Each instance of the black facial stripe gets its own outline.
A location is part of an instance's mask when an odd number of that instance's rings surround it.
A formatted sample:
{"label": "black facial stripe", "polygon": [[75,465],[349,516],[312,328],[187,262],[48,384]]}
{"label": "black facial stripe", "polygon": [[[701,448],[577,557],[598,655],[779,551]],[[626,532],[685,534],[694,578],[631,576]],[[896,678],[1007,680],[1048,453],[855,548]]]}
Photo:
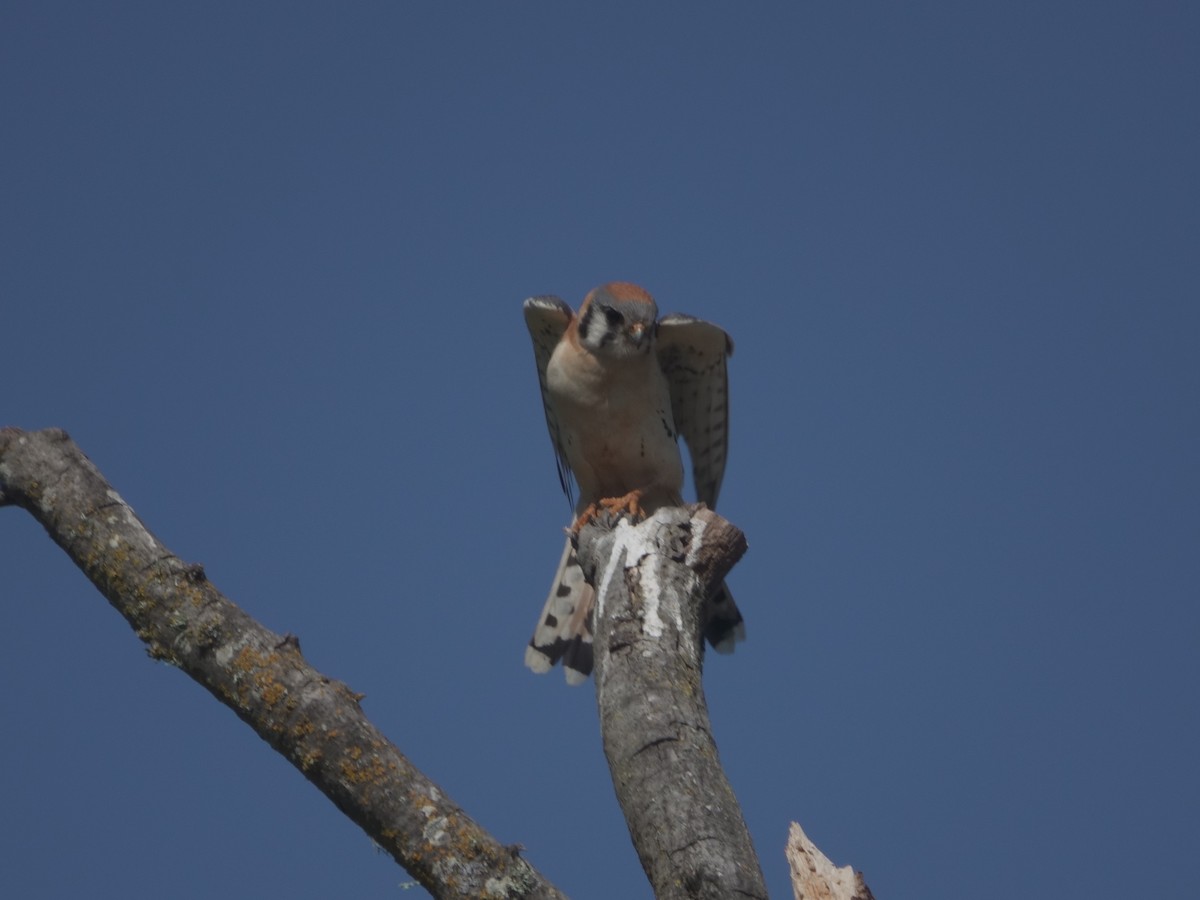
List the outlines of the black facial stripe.
{"label": "black facial stripe", "polygon": [[593,320],[595,305],[589,304],[583,315],[579,325],[579,332],[581,340],[586,343],[590,327]]}

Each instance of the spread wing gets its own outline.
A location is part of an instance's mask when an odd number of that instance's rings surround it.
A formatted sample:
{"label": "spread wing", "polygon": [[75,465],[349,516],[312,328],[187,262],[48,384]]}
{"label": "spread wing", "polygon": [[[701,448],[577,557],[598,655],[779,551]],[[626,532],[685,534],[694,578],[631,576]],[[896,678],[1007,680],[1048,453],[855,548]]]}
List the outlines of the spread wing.
{"label": "spread wing", "polygon": [[698,499],[714,509],[718,497],[727,459],[729,414],[726,359],[733,353],[733,343],[724,331],[711,323],[682,314],[671,314],[659,321],[657,345],[660,364],[668,381],[676,429],[688,446]]}
{"label": "spread wing", "polygon": [[546,372],[549,360],[574,314],[570,306],[556,296],[542,295],[525,300],[523,306],[525,320],[532,339],[547,425],[554,449],[560,483],[572,506],[574,502],[570,471],[563,452],[558,421],[548,401],[547,393]]}

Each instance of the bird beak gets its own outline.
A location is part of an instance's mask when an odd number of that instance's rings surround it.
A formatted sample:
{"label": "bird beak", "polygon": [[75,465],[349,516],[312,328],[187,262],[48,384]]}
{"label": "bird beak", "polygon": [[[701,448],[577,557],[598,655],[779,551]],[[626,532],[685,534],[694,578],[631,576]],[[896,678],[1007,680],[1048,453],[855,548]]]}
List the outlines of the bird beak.
{"label": "bird beak", "polygon": [[638,322],[630,324],[629,333],[635,344],[640,346],[644,341],[646,337],[646,327],[644,323]]}

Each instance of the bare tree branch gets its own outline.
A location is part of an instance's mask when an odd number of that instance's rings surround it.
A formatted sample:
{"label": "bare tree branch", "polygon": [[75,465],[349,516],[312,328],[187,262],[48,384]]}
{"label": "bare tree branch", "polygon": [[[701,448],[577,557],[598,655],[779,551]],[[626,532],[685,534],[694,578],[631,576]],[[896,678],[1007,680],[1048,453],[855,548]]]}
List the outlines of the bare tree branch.
{"label": "bare tree branch", "polygon": [[365,831],[431,893],[440,898],[558,898],[564,896],[514,850],[497,842],[422,774],[365,717],[349,687],[322,675],[303,660],[297,639],[270,632],[225,598],[207,579],[202,567],[179,560],[149,532],[131,509],[62,430],[31,432],[5,427],[0,430],[0,506],[16,505],[31,513],[137,632],[153,657],[179,667],[230,708]]}
{"label": "bare tree branch", "polygon": [[790,869],[795,900],[875,900],[860,872],[856,872],[849,866],[838,868],[814,845],[798,824],[793,822],[790,827],[786,853]]}
{"label": "bare tree branch", "polygon": [[708,509],[662,508],[636,528],[621,520],[612,531],[591,523],[580,533],[579,560],[596,590],[594,672],[604,745],[617,795],[641,861],[658,898],[767,898],[762,872],[736,799],[718,760],[702,688],[703,639],[701,618],[705,600],[747,548],[744,534]]}

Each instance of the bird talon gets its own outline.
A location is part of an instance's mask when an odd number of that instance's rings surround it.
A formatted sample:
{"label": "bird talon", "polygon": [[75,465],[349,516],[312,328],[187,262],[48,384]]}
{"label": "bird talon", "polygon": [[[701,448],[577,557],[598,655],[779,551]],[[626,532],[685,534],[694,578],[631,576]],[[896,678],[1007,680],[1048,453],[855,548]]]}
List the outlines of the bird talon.
{"label": "bird talon", "polygon": [[609,515],[616,518],[626,514],[635,521],[646,519],[646,513],[640,503],[643,491],[636,489],[621,497],[609,498],[602,498],[599,503]]}
{"label": "bird talon", "polygon": [[623,516],[628,516],[636,522],[646,519],[647,514],[640,502],[643,492],[639,490],[634,490],[621,497],[602,498],[595,503],[589,504],[579,515],[568,530],[570,536],[577,538],[581,530],[594,519],[610,525]]}

